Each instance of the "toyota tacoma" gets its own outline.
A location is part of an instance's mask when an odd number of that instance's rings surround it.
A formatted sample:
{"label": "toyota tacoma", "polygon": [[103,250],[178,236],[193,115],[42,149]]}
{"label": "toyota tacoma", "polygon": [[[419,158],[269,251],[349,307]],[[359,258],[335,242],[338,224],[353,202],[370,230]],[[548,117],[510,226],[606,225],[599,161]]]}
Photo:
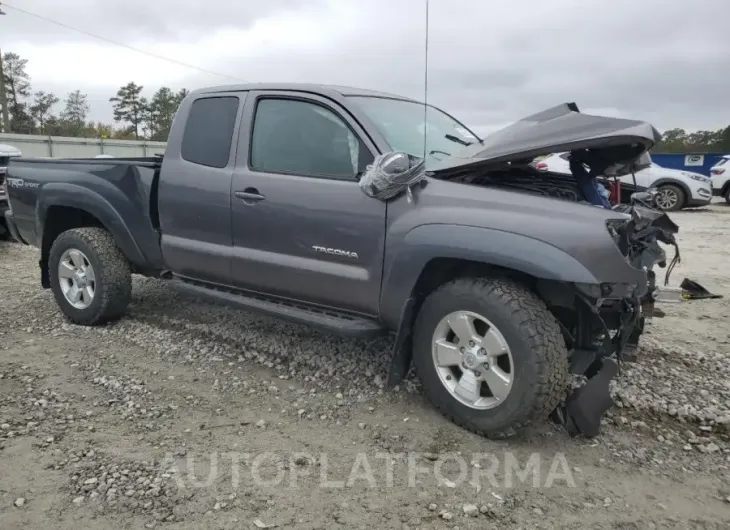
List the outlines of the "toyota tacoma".
{"label": "toyota tacoma", "polygon": [[[132,273],[163,279],[186,293],[352,337],[395,334],[389,384],[398,384],[414,366],[428,397],[440,411],[464,427],[492,438],[509,437],[549,415],[575,433],[596,434],[603,412],[612,404],[607,385],[621,360],[630,360],[654,303],[655,265],[664,266],[667,258],[657,242],[673,244],[677,226],[643,199],[611,208],[591,206],[572,176],[537,171],[530,164],[537,155],[566,151],[606,177],[640,170],[642,158],[660,136],[647,122],[585,115],[571,102],[533,115],[483,139],[442,110],[404,97],[347,87],[295,84],[260,84],[204,88],[187,95],[176,114],[164,155],[151,158],[87,159],[11,159],[6,184],[11,208],[4,214],[14,238],[40,249],[40,284],[51,290],[62,312],[77,325],[96,325],[123,316],[131,299]],[[394,192],[375,197],[359,185],[377,159],[392,152],[421,158],[424,174]],[[571,373],[585,376],[588,382],[571,393]]]}

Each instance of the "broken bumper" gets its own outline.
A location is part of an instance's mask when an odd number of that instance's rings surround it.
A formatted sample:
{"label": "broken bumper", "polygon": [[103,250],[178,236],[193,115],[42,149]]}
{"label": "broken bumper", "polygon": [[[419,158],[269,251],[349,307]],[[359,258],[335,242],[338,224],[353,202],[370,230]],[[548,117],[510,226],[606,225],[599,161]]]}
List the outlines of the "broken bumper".
{"label": "broken bumper", "polygon": [[[609,345],[605,343],[603,350],[574,350],[571,357],[571,373],[584,376],[588,379],[584,385],[574,390],[567,398],[563,404],[555,409],[551,415],[552,420],[565,427],[570,435],[592,437],[600,433],[601,421],[606,411],[615,405],[610,393],[610,382],[620,371],[619,362],[633,362],[637,360],[638,343],[646,322],[655,316],[664,316],[656,305],[685,302],[691,300],[722,298],[721,295],[712,294],[696,282],[685,278],[678,288],[664,286],[651,288],[651,294],[635,306],[636,315],[622,314],[620,318],[622,325]],[[616,359],[610,357],[615,353]]]}

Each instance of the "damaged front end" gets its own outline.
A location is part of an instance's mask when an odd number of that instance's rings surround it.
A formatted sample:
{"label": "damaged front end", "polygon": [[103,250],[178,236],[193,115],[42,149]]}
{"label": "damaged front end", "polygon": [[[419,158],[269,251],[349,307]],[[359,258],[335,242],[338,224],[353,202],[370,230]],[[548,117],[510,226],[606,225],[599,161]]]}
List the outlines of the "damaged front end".
{"label": "damaged front end", "polygon": [[[645,271],[646,285],[624,286],[618,288],[608,285],[575,285],[575,318],[571,329],[563,329],[570,348],[570,370],[573,375],[585,378],[586,382],[571,393],[563,404],[552,413],[552,419],[565,427],[571,435],[595,436],[599,433],[601,420],[605,412],[614,405],[609,389],[610,381],[619,373],[621,362],[636,362],[639,338],[642,334],[647,320],[655,316],[655,304],[662,292],[656,283],[655,266],[667,269],[663,283],[667,286],[673,268],[679,262],[680,256],[675,237],[679,228],[666,214],[654,207],[652,191],[634,195],[631,204],[614,206],[614,211],[627,214],[627,219],[607,221],[607,227],[621,253],[633,268]],[[667,266],[667,255],[659,243],[674,247],[674,257]]]}

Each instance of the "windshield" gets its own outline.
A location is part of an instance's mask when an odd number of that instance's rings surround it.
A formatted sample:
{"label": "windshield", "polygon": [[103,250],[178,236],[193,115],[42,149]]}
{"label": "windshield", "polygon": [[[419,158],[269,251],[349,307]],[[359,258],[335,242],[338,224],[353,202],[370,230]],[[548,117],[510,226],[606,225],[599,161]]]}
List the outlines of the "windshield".
{"label": "windshield", "polygon": [[[368,96],[350,96],[350,99],[357,103],[369,118],[373,121],[392,149],[420,157],[424,157],[424,131],[426,131],[426,167],[440,161],[474,143],[480,140],[462,124],[441,110],[429,105],[424,113],[424,104],[402,100]],[[424,128],[424,116],[427,122]]]}

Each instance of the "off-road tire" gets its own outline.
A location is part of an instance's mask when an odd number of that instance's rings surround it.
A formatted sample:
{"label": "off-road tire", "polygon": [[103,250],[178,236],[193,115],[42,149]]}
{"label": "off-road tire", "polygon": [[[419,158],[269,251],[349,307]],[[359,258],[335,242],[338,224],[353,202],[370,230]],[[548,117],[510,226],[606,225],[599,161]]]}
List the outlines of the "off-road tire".
{"label": "off-road tire", "polygon": [[[458,425],[492,439],[502,439],[514,436],[534,422],[545,420],[565,396],[569,380],[568,353],[558,323],[542,300],[523,285],[506,279],[474,278],[460,278],[443,285],[426,298],[417,316],[414,328],[413,349],[414,362],[427,396],[434,406]],[[514,378],[512,389],[504,402],[492,409],[478,410],[468,407],[451,395],[441,382],[433,361],[432,350],[433,335],[438,322],[445,316],[456,311],[473,311],[490,320],[500,331],[506,340],[512,353]]]}
{"label": "off-road tire", "polygon": [[663,211],[678,211],[685,207],[687,201],[687,197],[685,191],[680,187],[676,185],[670,184],[666,184],[659,187],[659,192],[663,189],[671,189],[677,195],[678,199],[677,203],[673,207],[666,209],[666,210],[662,208]]}
{"label": "off-road tire", "polygon": [[[48,263],[51,288],[57,303],[64,314],[75,324],[87,326],[102,324],[123,316],[131,299],[131,269],[128,261],[116,244],[112,235],[102,228],[86,227],[68,230],[59,235],[52,245],[50,252]],[[78,249],[85,254],[94,270],[96,281],[95,293],[91,304],[85,309],[74,308],[66,299],[59,284],[58,268],[61,255],[70,248]]]}

